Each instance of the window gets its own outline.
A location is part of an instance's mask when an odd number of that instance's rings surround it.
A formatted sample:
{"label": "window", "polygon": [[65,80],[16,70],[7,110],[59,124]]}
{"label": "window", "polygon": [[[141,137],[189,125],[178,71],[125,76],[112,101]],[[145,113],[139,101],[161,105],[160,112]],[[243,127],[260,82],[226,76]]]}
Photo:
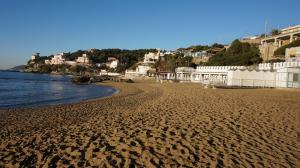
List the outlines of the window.
{"label": "window", "polygon": [[293,76],[293,82],[298,82],[299,80],[299,74],[298,73],[294,73]]}

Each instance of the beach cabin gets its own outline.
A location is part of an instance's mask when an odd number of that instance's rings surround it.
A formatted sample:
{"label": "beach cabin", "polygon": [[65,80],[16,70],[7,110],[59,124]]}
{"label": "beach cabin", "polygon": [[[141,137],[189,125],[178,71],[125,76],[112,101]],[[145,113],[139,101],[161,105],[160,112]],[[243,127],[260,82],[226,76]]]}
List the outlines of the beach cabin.
{"label": "beach cabin", "polygon": [[286,68],[282,68],[277,70],[275,80],[276,78],[276,87],[283,88],[300,88],[300,67],[288,67]]}

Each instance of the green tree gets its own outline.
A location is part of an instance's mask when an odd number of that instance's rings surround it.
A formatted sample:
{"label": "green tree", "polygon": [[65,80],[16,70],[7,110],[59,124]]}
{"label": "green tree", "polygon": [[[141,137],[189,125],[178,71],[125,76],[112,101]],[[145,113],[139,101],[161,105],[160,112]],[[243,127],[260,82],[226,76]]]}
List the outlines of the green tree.
{"label": "green tree", "polygon": [[277,29],[273,29],[271,32],[272,37],[273,36],[281,34],[279,33],[281,32]]}
{"label": "green tree", "polygon": [[73,72],[80,73],[85,71],[88,69],[84,66],[78,65],[76,65],[70,68],[72,69],[69,69]]}
{"label": "green tree", "polygon": [[262,60],[260,57],[260,53],[258,47],[254,45],[250,45],[249,43],[243,43],[238,40],[234,40],[231,45],[231,46],[228,50],[224,51],[221,52],[210,58],[206,65],[220,66],[231,65],[239,66],[240,65],[251,65],[260,63]]}
{"label": "green tree", "polygon": [[224,45],[216,43],[215,43],[211,46],[214,48],[224,48]]}

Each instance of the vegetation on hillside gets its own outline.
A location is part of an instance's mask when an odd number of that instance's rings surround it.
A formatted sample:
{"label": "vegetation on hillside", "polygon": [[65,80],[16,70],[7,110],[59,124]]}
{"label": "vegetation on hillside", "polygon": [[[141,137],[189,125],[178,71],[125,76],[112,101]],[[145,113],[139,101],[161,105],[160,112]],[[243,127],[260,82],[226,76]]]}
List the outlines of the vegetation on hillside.
{"label": "vegetation on hillside", "polygon": [[[46,56],[38,56],[34,62],[28,61],[27,69],[32,69],[36,72],[49,73],[54,72],[61,73],[65,73],[80,74],[83,72],[87,72],[87,73],[99,71],[101,69],[105,69],[112,72],[123,72],[127,69],[135,67],[143,60],[145,54],[151,52],[157,52],[156,49],[143,49],[133,50],[111,49],[94,49],[90,50],[79,50],[75,52],[65,53],[65,57],[66,61],[74,61],[83,54],[86,54],[93,63],[93,65],[87,66],[82,66],[78,65],[74,66],[63,64],[65,65],[47,65],[43,63],[47,59],[51,59],[54,55]],[[215,56],[211,57],[207,63],[204,63],[204,65],[224,66],[225,65],[251,65],[260,63],[262,61],[257,46],[251,45],[248,43],[243,43],[238,40],[234,40],[231,46],[228,50],[223,50],[216,54]],[[178,67],[195,67],[196,65],[193,61],[193,57],[185,57],[181,52],[174,54],[167,54],[163,57],[152,67],[159,71],[169,71],[173,72]],[[191,46],[187,48],[182,48],[181,51],[188,50],[195,52],[217,48],[224,48],[224,46],[220,44],[214,44],[210,46],[204,45],[199,45]],[[109,69],[105,64],[109,57],[116,57],[119,61],[117,68],[113,69]],[[101,67],[96,66],[97,62],[101,64]]]}
{"label": "vegetation on hillside", "polygon": [[[114,57],[118,59],[119,61],[118,67],[115,69],[109,69],[104,65],[100,66],[103,68],[107,68],[105,69],[116,72],[124,72],[124,71],[143,59],[144,55],[149,52],[156,52],[156,49],[143,49],[133,50],[111,49],[94,49],[92,50],[79,50],[75,52],[73,52],[65,53],[65,57],[66,61],[74,61],[79,57],[80,57],[85,53],[93,63],[94,64],[100,63],[102,64],[107,62],[108,57]],[[60,66],[65,68],[59,68],[53,65],[45,65],[44,63],[46,59],[50,59],[54,56],[52,55],[48,56],[38,56],[34,62],[30,61],[32,60],[28,61],[27,68],[33,68],[38,72],[45,73],[49,73],[55,71],[63,72],[68,71],[74,72],[78,72],[78,67],[74,68],[75,67],[70,68],[71,66],[66,65],[62,65]],[[97,68],[94,65],[93,69]]]}
{"label": "vegetation on hillside", "polygon": [[274,63],[281,62],[285,62],[285,59],[282,59],[279,58],[275,59],[267,60],[266,63]]}
{"label": "vegetation on hillside", "polygon": [[251,65],[260,63],[262,60],[260,57],[260,53],[258,47],[254,45],[250,45],[249,43],[243,43],[238,40],[234,40],[236,41],[233,41],[229,49],[225,51],[225,50],[221,52],[210,58],[206,65],[217,66],[221,66],[232,65],[236,66],[245,65]]}
{"label": "vegetation on hillside", "polygon": [[208,45],[194,45],[187,48],[182,48],[178,50],[190,50],[194,52],[196,52],[208,50],[214,48],[224,48],[224,45],[216,43],[214,43],[214,44],[210,46]]}
{"label": "vegetation on hillside", "polygon": [[296,47],[300,46],[300,39],[296,40],[288,44],[281,47],[276,50],[275,49],[274,55],[277,57],[285,57],[285,52],[286,48]]}
{"label": "vegetation on hillside", "polygon": [[159,71],[163,71],[174,72],[176,67],[193,67],[197,66],[193,63],[192,62],[193,57],[184,57],[183,54],[181,54],[167,55],[169,54],[165,55],[163,59],[159,60],[155,65],[155,68]]}
{"label": "vegetation on hillside", "polygon": [[270,34],[270,35],[275,36],[280,34],[280,30],[276,29],[273,29]]}

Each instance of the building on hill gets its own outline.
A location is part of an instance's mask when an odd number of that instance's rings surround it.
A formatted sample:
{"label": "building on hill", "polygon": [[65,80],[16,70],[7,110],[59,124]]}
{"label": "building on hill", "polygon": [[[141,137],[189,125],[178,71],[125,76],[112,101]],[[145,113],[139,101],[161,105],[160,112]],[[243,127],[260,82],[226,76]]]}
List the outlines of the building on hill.
{"label": "building on hill", "polygon": [[31,56],[31,61],[34,61],[38,56],[39,58],[40,53],[37,53]]}
{"label": "building on hill", "polygon": [[285,52],[285,60],[288,62],[293,62],[297,61],[300,62],[300,46],[298,47],[287,48]]}
{"label": "building on hill", "polygon": [[75,61],[65,61],[65,64],[69,65],[73,65],[72,66],[79,64]]}
{"label": "building on hill", "polygon": [[142,64],[143,65],[138,65],[136,69],[134,70],[126,70],[125,73],[125,77],[128,78],[132,79],[138,77],[152,76],[153,77],[155,75],[156,69],[152,68],[150,65]]}
{"label": "building on hill", "polygon": [[110,68],[117,68],[119,61],[117,58],[113,57],[108,57],[108,59],[106,65]]}
{"label": "building on hill", "polygon": [[176,53],[173,51],[167,51],[163,54],[166,55],[174,55]]}
{"label": "building on hill", "polygon": [[155,53],[150,52],[150,53],[145,54],[143,61],[144,62],[139,63],[139,64],[135,70],[126,70],[125,73],[125,77],[129,78],[133,78],[143,76],[153,76],[154,73],[152,73],[157,71],[153,68],[154,64],[165,56],[165,53],[162,53],[160,49],[157,49],[157,52]]}
{"label": "building on hill", "polygon": [[261,54],[262,59],[265,61],[272,60],[270,59],[275,59],[274,54],[275,51],[280,47],[284,45],[286,45],[298,39],[300,39],[300,25],[296,25],[298,26],[294,26],[286,28],[280,30],[278,35],[271,36],[264,38],[261,40],[261,44],[259,47]]}
{"label": "building on hill", "polygon": [[184,57],[203,57],[207,56],[207,51],[203,50],[205,51],[191,52],[193,51],[187,51],[183,53],[184,55]]}
{"label": "building on hill", "polygon": [[138,65],[137,69],[136,67],[136,72],[138,75],[145,76],[149,73],[147,72],[152,69],[151,66],[143,64],[144,65]]}
{"label": "building on hill", "polygon": [[296,33],[300,31],[300,25],[295,25],[297,26],[292,26],[282,29],[281,30],[281,34],[285,34]]}
{"label": "building on hill", "polygon": [[90,49],[88,49],[87,52],[93,53],[98,49],[92,48]]}
{"label": "building on hill", "polygon": [[191,50],[193,49],[183,50],[178,51],[183,54],[185,58],[186,57],[193,57],[193,62],[197,64],[206,62],[210,59],[209,58],[226,49],[227,48],[223,48],[213,47],[212,48],[205,50],[201,51],[197,51],[195,52]]}
{"label": "building on hill", "polygon": [[54,65],[58,65],[65,64],[72,65],[83,64],[87,65],[91,63],[91,62],[85,53],[84,55],[83,53],[82,57],[78,57],[75,61],[69,61],[65,60],[65,54],[63,53],[59,53],[61,54],[57,54],[53,56],[50,60],[48,59],[45,60],[45,64]]}
{"label": "building on hill", "polygon": [[87,56],[87,54],[82,54],[82,57],[78,57],[76,60],[76,63],[83,64],[90,64],[91,62]]}
{"label": "building on hill", "polygon": [[160,58],[164,56],[164,52],[163,54],[160,49],[157,49],[157,53],[152,53],[152,52],[145,54],[143,63],[148,64],[153,64],[157,62]]}
{"label": "building on hill", "polygon": [[51,60],[45,60],[45,64],[56,65],[64,64],[65,62],[64,53],[59,53],[61,54],[57,54],[52,57]]}
{"label": "building on hill", "polygon": [[248,37],[244,37],[239,40],[242,42],[251,44],[260,45],[261,44],[262,38],[259,36],[250,36]]}

